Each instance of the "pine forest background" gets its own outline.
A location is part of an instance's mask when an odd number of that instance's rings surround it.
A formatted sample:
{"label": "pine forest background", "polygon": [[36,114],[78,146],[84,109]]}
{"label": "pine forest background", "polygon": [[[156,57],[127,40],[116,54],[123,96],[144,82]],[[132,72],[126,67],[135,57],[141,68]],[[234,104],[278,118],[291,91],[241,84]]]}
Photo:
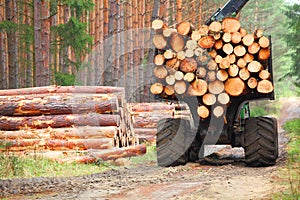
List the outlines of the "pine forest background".
{"label": "pine forest background", "polygon": [[[151,21],[158,17],[163,18],[169,26],[174,26],[183,19],[191,22],[197,27],[204,23],[212,13],[225,4],[228,0],[162,0],[158,1],[147,0],[5,0],[0,0],[0,89],[16,88],[51,85],[100,85],[121,86],[126,88],[128,101],[143,102],[151,101],[153,97],[148,90],[152,80],[152,64],[154,51],[151,41]],[[280,91],[278,95],[282,95],[283,91],[292,89],[293,84],[287,84],[284,80],[294,76],[291,69],[298,67],[293,62],[295,51],[288,47],[287,38],[293,31],[287,12],[291,9],[284,0],[250,0],[241,12],[240,17],[243,27],[247,27],[249,32],[261,27],[267,35],[272,35],[273,47],[273,63],[275,70],[276,91]]]}

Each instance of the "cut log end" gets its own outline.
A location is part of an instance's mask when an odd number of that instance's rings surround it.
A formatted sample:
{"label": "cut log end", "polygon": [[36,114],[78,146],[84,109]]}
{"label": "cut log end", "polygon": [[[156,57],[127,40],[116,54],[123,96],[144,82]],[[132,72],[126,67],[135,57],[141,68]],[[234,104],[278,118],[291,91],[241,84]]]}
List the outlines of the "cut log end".
{"label": "cut log end", "polygon": [[152,94],[157,95],[162,93],[164,88],[162,84],[160,83],[155,83],[151,86],[150,90]]}
{"label": "cut log end", "polygon": [[209,109],[205,106],[199,106],[197,110],[197,112],[199,116],[199,117],[204,119],[208,118],[210,114]]}
{"label": "cut log end", "polygon": [[245,88],[245,83],[241,79],[237,77],[238,78],[232,78],[228,79],[225,83],[225,90],[229,95],[234,96],[238,96],[242,94]]}
{"label": "cut log end", "polygon": [[274,88],[272,82],[268,80],[263,80],[258,82],[257,91],[260,93],[267,94],[273,92]]}

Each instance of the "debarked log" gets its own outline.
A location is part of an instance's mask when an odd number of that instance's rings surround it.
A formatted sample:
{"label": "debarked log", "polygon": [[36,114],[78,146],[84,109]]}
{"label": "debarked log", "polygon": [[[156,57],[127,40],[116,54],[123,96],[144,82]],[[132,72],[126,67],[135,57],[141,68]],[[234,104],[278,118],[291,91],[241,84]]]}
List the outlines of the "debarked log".
{"label": "debarked log", "polygon": [[116,96],[109,94],[104,95],[90,94],[81,94],[61,93],[56,94],[46,94],[11,96],[0,96],[0,115],[9,116],[22,116],[45,115],[70,114],[94,112],[102,114],[109,113],[115,113],[119,111],[118,99]]}
{"label": "debarked log", "polygon": [[31,116],[18,117],[2,116],[0,118],[0,130],[16,130],[30,128],[40,129],[49,127],[56,128],[66,127],[79,126],[119,126],[120,120],[120,115],[111,115],[92,113],[82,114],[58,115],[53,115]]}
{"label": "debarked log", "polygon": [[24,95],[34,94],[55,93],[84,93],[99,94],[120,93],[124,94],[126,90],[122,87],[102,86],[43,86],[45,87],[40,87],[24,88],[18,89],[0,90],[0,96]]}
{"label": "debarked log", "polygon": [[9,151],[40,150],[53,150],[51,151],[60,150],[76,150],[99,149],[111,149],[115,147],[115,143],[114,138],[102,138],[100,139],[84,139],[66,140],[62,140],[40,139],[35,139],[13,140],[0,140],[0,143],[5,144],[6,147],[2,147],[1,146],[0,151],[4,151],[9,150]]}
{"label": "debarked log", "polygon": [[94,151],[90,153],[90,155],[85,156],[81,156],[69,158],[55,159],[60,163],[93,163],[100,159],[104,161],[111,160],[115,160],[121,158],[129,157],[138,156],[142,155],[146,153],[146,147],[145,143],[140,145],[133,146],[122,148],[117,148],[108,150]]}
{"label": "debarked log", "polygon": [[96,126],[82,126],[82,127],[60,128],[51,128],[51,127],[44,129],[28,129],[13,131],[0,131],[0,140],[8,140],[29,139],[84,139],[88,139],[111,138],[115,138],[118,132],[118,131],[117,127],[113,126],[102,127]]}

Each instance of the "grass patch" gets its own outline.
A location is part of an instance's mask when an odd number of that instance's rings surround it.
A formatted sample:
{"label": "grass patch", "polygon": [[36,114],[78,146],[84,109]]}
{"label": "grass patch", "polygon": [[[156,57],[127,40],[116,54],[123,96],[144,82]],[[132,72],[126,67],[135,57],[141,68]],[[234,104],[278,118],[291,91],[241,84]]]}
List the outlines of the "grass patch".
{"label": "grass patch", "polygon": [[290,142],[289,140],[288,147],[288,156],[287,165],[283,171],[282,176],[281,178],[284,180],[283,184],[287,186],[287,190],[282,193],[276,195],[274,199],[292,199],[299,200],[300,198],[300,119],[296,119],[294,120],[288,121],[284,126],[285,131],[289,134]]}
{"label": "grass patch", "polygon": [[105,162],[98,162],[94,164],[79,164],[75,163],[71,164],[60,164],[55,161],[46,158],[38,157],[34,158],[25,156],[21,156],[11,155],[0,153],[0,179],[22,178],[43,177],[61,177],[76,176],[85,175],[89,174],[102,172],[115,167]]}
{"label": "grass patch", "polygon": [[146,154],[142,156],[132,157],[130,159],[131,163],[134,165],[142,164],[147,163],[156,162],[157,157],[156,150],[156,145],[154,144],[148,144],[147,146],[147,150]]}
{"label": "grass patch", "polygon": [[268,116],[278,116],[280,112],[280,105],[279,101],[253,101],[251,102],[250,103],[250,113],[251,117]]}

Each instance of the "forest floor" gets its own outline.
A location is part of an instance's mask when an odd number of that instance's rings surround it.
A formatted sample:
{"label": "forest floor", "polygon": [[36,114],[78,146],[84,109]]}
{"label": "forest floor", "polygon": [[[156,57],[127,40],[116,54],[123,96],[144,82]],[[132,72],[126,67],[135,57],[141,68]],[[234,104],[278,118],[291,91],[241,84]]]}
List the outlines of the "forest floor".
{"label": "forest floor", "polygon": [[[100,199],[115,200],[120,199],[124,200],[145,199],[149,200],[164,199],[176,200],[199,199],[271,199],[274,194],[286,190],[281,183],[280,174],[285,165],[286,155],[285,146],[288,141],[281,126],[288,120],[300,117],[300,98],[290,98],[281,100],[280,116],[278,120],[279,128],[279,133],[280,155],[276,166],[261,168],[254,168],[246,167],[243,161],[243,150],[239,148],[232,149],[227,146],[223,146],[217,153],[224,158],[214,163],[189,163],[183,166],[166,168],[158,167],[155,161],[150,161],[139,164],[128,163],[124,166],[101,173],[87,176],[62,179],[56,182],[53,180],[43,181],[35,180],[40,183],[32,188],[27,188],[28,194],[20,196],[10,196],[5,199]],[[212,150],[216,151],[216,147],[211,145]],[[33,193],[29,192],[39,190]]]}

